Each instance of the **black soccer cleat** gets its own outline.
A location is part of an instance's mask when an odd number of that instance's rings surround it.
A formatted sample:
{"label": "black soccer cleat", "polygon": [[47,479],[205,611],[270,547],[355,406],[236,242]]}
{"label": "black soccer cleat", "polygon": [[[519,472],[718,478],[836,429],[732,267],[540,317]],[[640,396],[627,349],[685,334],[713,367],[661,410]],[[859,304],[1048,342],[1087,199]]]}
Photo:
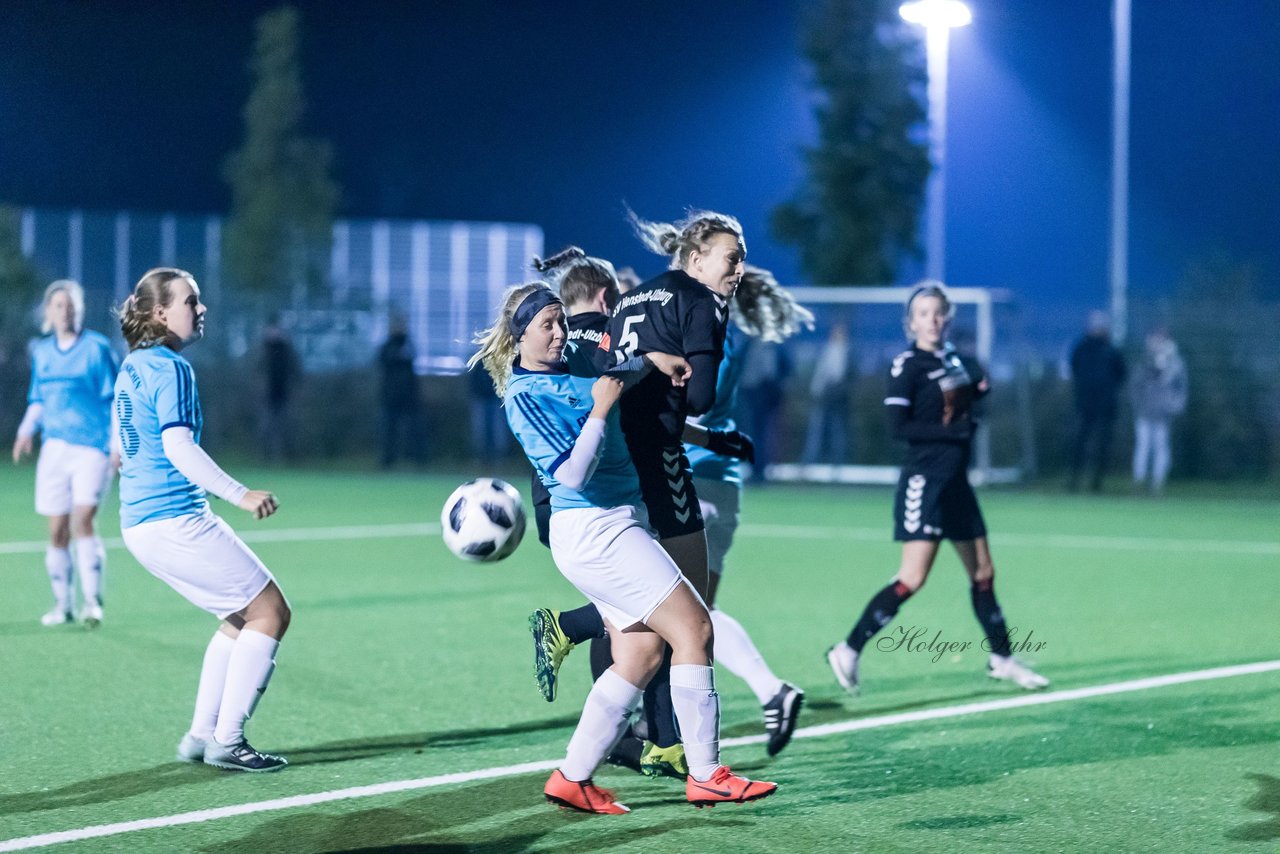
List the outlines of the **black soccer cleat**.
{"label": "black soccer cleat", "polygon": [[280,770],[288,764],[284,758],[270,754],[262,753],[255,749],[245,739],[234,745],[224,745],[212,739],[206,743],[203,758],[205,764],[228,770],[251,772],[270,772]]}
{"label": "black soccer cleat", "polygon": [[766,751],[769,756],[774,756],[787,746],[793,735],[804,698],[804,692],[791,684],[784,682],[778,692],[763,708],[767,738]]}

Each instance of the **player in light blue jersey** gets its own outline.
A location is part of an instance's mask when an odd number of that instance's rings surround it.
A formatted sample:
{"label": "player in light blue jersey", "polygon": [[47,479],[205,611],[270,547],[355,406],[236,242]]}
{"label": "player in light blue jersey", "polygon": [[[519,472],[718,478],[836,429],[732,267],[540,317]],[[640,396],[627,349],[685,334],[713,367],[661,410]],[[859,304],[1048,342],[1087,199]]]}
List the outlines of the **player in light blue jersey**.
{"label": "player in light blue jersey", "polygon": [[82,287],[73,280],[56,280],[48,286],[43,299],[43,336],[30,346],[31,376],[28,404],[12,449],[15,464],[32,451],[37,432],[42,439],[36,468],[35,512],[48,518],[50,542],[46,549],[45,564],[55,602],[53,608],[41,618],[42,625],[53,626],[74,622],[74,576],[79,578],[82,602],[80,618],[86,626],[97,627],[103,619],[103,580],[106,552],[93,524],[97,510],[120,459],[111,450],[111,397],[119,362],[104,335],[83,328],[84,300]]}
{"label": "player in light blue jersey", "polygon": [[[550,802],[586,812],[616,814],[629,811],[608,791],[593,785],[592,774],[621,735],[647,684],[661,663],[664,642],[672,645],[672,701],[682,730],[690,771],[685,797],[696,806],[752,800],[772,794],[777,786],[733,775],[719,760],[719,706],[711,665],[712,626],[705,605],[647,525],[636,473],[618,422],[617,402],[624,386],[614,375],[593,379],[573,375],[574,347],[566,347],[567,330],[562,302],[545,283],[537,282],[508,289],[496,323],[476,338],[482,347],[470,362],[482,362],[504,402],[510,427],[551,494],[550,546],[558,568],[600,610],[611,632],[614,663],[593,685],[563,762],[547,782],[543,792]],[[687,361],[652,352],[641,359],[682,383],[688,375]]]}
{"label": "player in light blue jersey", "polygon": [[148,270],[118,312],[124,336],[130,348],[115,385],[115,412],[122,457],[120,492],[122,536],[131,553],[148,570],[193,603],[223,621],[205,650],[192,723],[177,749],[178,759],[239,771],[275,771],[287,764],[282,758],[257,751],[245,740],[244,729],[275,669],[275,655],[292,613],[275,579],[258,558],[210,508],[205,493],[211,493],[264,520],[279,507],[272,492],[248,489],[223,472],[198,444],[203,421],[194,372],[180,351],[202,337],[206,307],[201,303],[199,287],[190,274],[172,267]]}
{"label": "player in light blue jersey", "polygon": [[[739,432],[733,415],[745,353],[754,341],[781,342],[805,326],[812,327],[813,314],[796,303],[767,270],[747,264],[731,304],[731,329],[717,378],[715,403],[703,416],[686,422],[686,438],[700,443],[685,445],[707,532],[709,579],[707,601],[715,631],[716,662],[746,681],[762,705],[767,738],[766,751],[772,757],[787,745],[795,729],[804,694],[794,686],[775,676],[743,626],[714,605],[728,555],[739,521],[743,483],[740,470],[740,459],[753,460],[749,439]],[[724,438],[708,442],[717,432]],[[711,438],[698,435],[713,430]]]}

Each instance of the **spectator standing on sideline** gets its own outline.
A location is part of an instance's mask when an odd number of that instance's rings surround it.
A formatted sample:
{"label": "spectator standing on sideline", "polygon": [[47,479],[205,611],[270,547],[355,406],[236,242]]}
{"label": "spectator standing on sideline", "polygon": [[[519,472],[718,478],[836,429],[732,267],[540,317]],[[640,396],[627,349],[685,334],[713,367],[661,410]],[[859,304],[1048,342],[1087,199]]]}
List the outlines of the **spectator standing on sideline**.
{"label": "spectator standing on sideline", "polygon": [[1132,388],[1135,422],[1135,442],[1132,469],[1135,488],[1147,487],[1153,495],[1162,493],[1171,465],[1170,428],[1172,420],[1186,409],[1188,388],[1185,364],[1176,345],[1165,328],[1161,326],[1154,329],[1147,335],[1141,360],[1134,373]]}
{"label": "spectator standing on sideline", "polygon": [[278,315],[271,314],[264,328],[259,363],[260,373],[264,380],[264,405],[261,413],[260,434],[260,446],[267,461],[273,462],[292,457],[291,439],[293,428],[290,405],[294,390],[301,376],[300,361],[282,326]]}
{"label": "spectator standing on sideline", "polygon": [[401,318],[392,318],[387,339],[379,348],[378,361],[381,374],[382,435],[380,465],[384,468],[390,468],[404,451],[416,462],[424,462],[426,456],[421,428],[420,402],[416,375],[414,371],[414,348],[409,336],[406,322]]}
{"label": "spectator standing on sideline", "polygon": [[805,464],[827,463],[839,466],[847,462],[848,416],[850,392],[848,328],[841,322],[833,325],[819,353],[809,387],[810,401],[807,435],[802,459]]}
{"label": "spectator standing on sideline", "polygon": [[1122,353],[1111,343],[1109,319],[1104,311],[1092,311],[1089,316],[1086,333],[1074,347],[1070,360],[1077,415],[1077,428],[1071,461],[1069,489],[1075,491],[1086,468],[1091,469],[1090,487],[1093,492],[1101,491],[1102,481],[1107,467],[1118,396],[1126,378],[1126,366]]}

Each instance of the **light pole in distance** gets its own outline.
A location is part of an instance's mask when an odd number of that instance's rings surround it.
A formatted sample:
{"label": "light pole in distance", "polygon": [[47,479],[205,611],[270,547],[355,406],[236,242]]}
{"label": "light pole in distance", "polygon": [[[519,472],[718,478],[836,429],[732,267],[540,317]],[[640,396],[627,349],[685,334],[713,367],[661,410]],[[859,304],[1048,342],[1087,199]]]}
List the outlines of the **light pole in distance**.
{"label": "light pole in distance", "polygon": [[972,13],[961,0],[914,0],[899,7],[899,14],[906,21],[926,28],[927,89],[930,153],[933,169],[929,181],[927,197],[926,272],[929,278],[945,282],[945,169],[947,74],[950,29],[972,23]]}

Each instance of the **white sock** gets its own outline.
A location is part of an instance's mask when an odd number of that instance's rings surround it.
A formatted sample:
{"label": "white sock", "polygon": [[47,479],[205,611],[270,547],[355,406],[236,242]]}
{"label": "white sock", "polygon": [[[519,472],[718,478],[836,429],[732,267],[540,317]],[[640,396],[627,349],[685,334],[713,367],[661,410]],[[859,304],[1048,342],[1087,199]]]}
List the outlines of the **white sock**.
{"label": "white sock", "polygon": [[566,758],[559,769],[567,780],[578,782],[587,780],[620,738],[631,715],[638,706],[643,695],[642,689],[632,685],[610,668],[596,680],[585,702],[581,717],[568,745]]}
{"label": "white sock", "polygon": [[243,628],[235,641],[229,657],[225,681],[215,729],[214,738],[219,744],[234,745],[244,740],[243,726],[251,716],[268,684],[275,668],[274,656],[280,642],[262,633]]}
{"label": "white sock", "polygon": [[236,639],[218,630],[207,646],[202,666],[195,703],[195,709],[190,730],[191,734],[206,741],[213,738],[225,684],[229,660],[236,643]]}
{"label": "white sock", "polygon": [[710,612],[714,633],[714,656],[717,663],[721,664],[732,673],[747,682],[762,706],[771,700],[782,688],[782,682],[771,670],[741,624],[721,610],[715,609]]}
{"label": "white sock", "polygon": [[720,708],[719,698],[714,689],[714,670],[710,665],[673,664],[670,669],[671,696],[690,772],[696,781],[703,782],[709,779],[719,765],[719,730]]}
{"label": "white sock", "polygon": [[105,567],[105,551],[101,538],[95,535],[76,539],[74,543],[77,571],[79,576],[82,595],[85,605],[102,605],[102,580]]}
{"label": "white sock", "polygon": [[70,550],[66,548],[58,548],[51,545],[46,548],[45,564],[56,605],[65,612],[73,611],[73,592],[72,583],[73,571]]}

